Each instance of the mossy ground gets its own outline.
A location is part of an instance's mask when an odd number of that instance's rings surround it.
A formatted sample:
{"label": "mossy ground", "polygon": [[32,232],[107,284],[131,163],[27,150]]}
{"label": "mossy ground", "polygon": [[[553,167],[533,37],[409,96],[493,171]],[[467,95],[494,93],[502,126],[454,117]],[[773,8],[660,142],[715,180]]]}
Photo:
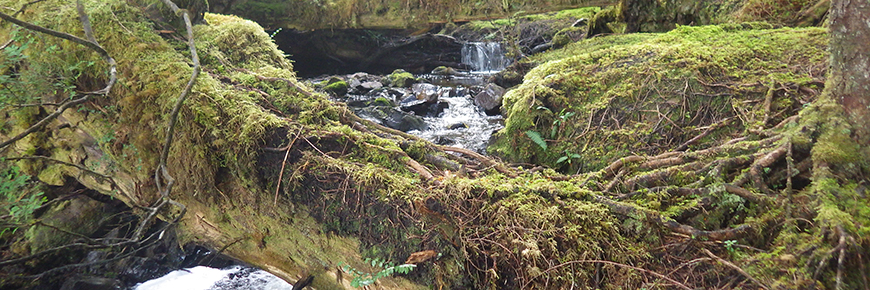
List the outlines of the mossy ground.
{"label": "mossy ground", "polygon": [[[705,129],[731,118],[738,119],[716,131],[714,136],[701,140],[691,148],[704,148],[750,129],[774,124],[793,114],[816,97],[804,88],[817,91],[824,74],[826,33],[823,29],[743,29],[741,25],[685,27],[663,34],[641,34],[599,37],[574,43],[563,49],[534,56],[530,61],[541,64],[526,75],[523,83],[507,94],[505,104],[506,128],[498,133],[496,142],[489,150],[512,161],[545,164],[571,172],[599,170],[616,158],[639,153],[654,155],[669,150],[698,135]],[[524,134],[529,130],[541,133],[549,145],[545,151]],[[581,155],[571,164],[555,162],[567,152]],[[762,105],[767,94],[774,94],[769,113]],[[589,144],[610,144],[604,147]]]}

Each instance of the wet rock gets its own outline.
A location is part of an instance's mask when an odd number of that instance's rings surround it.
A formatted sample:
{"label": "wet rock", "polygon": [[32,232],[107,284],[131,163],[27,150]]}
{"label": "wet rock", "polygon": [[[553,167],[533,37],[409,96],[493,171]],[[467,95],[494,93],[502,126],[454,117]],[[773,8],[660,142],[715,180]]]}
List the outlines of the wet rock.
{"label": "wet rock", "polygon": [[380,88],[384,86],[382,82],[382,77],[361,72],[352,74],[345,76],[347,80],[348,86],[348,94],[353,94],[362,95],[367,93],[374,89]]}
{"label": "wet rock", "polygon": [[[111,209],[109,205],[103,203],[92,199],[84,195],[78,195],[57,203],[39,217],[42,222],[64,231],[73,233],[84,236],[90,236],[100,228],[100,222],[106,219],[115,211]],[[67,243],[79,237],[65,233],[50,227],[40,226],[29,228],[27,236],[30,237],[30,247],[32,253],[38,252],[42,250],[67,244]]]}
{"label": "wet rock", "polygon": [[421,100],[423,101],[432,103],[437,101],[441,91],[438,86],[432,84],[424,83],[420,83],[412,85],[411,89],[417,100]]}
{"label": "wet rock", "polygon": [[584,38],[586,33],[585,27],[578,27],[572,26],[561,30],[555,34],[552,40],[552,47],[556,48],[560,48],[570,43],[578,41]]}
{"label": "wet rock", "polygon": [[442,136],[436,136],[433,142],[439,145],[452,145],[456,143],[456,141],[455,140],[448,137]]}
{"label": "wet rock", "polygon": [[379,89],[383,87],[383,85],[381,82],[375,81],[367,81],[369,82],[364,82],[360,84],[360,86],[363,90],[368,91],[370,91],[375,89]]}
{"label": "wet rock", "polygon": [[63,290],[107,290],[124,289],[123,284],[120,280],[111,278],[98,277],[92,276],[81,276],[68,279],[60,289]]}
{"label": "wet rock", "polygon": [[474,97],[474,103],[478,106],[482,108],[488,115],[497,115],[502,104],[502,98],[506,91],[505,89],[495,84],[488,84],[484,89]]}
{"label": "wet rock", "polygon": [[463,123],[455,123],[457,124],[452,124],[448,126],[448,129],[452,130],[464,128],[468,128],[469,127],[467,124]]}
{"label": "wet rock", "polygon": [[431,102],[424,100],[419,100],[414,96],[410,96],[400,102],[400,110],[407,112],[412,112],[419,116],[423,116],[432,117],[440,115],[443,111],[449,107],[449,103],[441,101]]}
{"label": "wet rock", "polygon": [[340,99],[349,106],[354,107],[379,106],[396,106],[396,100],[401,100],[403,97],[411,94],[410,90],[401,88],[379,88],[371,91],[363,95],[357,95],[347,94],[344,98]]}
{"label": "wet rock", "polygon": [[446,66],[457,67],[461,66],[461,42],[450,36],[433,34],[423,34],[409,37],[404,31],[341,30],[291,31],[287,29],[274,38],[279,47],[294,59],[294,69],[303,77],[325,74],[339,74],[356,71],[364,71],[381,74],[387,74],[398,68],[417,74],[427,73],[438,66]]}
{"label": "wet rock", "polygon": [[439,66],[432,70],[430,74],[435,75],[456,75],[460,73],[453,68],[444,66]]}
{"label": "wet rock", "polygon": [[536,66],[536,64],[527,62],[515,62],[509,66],[504,70],[492,76],[489,81],[503,87],[508,88],[518,85],[523,82],[523,77]]}
{"label": "wet rock", "polygon": [[400,110],[407,112],[413,112],[417,115],[422,116],[437,116],[442,113],[445,109],[449,107],[448,103],[439,100],[440,95],[449,95],[452,89],[447,87],[441,87],[426,83],[413,84],[411,88],[411,94],[400,101]]}
{"label": "wet rock", "polygon": [[427,126],[422,118],[390,107],[370,106],[355,110],[356,114],[361,117],[391,128],[405,132],[415,130],[425,130]]}

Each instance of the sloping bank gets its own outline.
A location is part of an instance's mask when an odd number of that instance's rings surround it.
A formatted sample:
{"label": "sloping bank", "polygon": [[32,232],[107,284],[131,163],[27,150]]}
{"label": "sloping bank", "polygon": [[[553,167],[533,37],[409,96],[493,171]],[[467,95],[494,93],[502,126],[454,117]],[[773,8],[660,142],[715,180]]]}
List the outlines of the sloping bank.
{"label": "sloping bank", "polygon": [[[640,153],[654,155],[678,148],[682,150],[708,147],[728,140],[750,130],[770,127],[795,114],[805,105],[814,100],[823,87],[827,60],[827,34],[823,28],[774,29],[764,22],[697,27],[683,26],[667,33],[653,34],[638,34],[598,37],[571,44],[563,49],[534,56],[528,62],[540,64],[524,76],[523,83],[505,95],[506,126],[489,150],[512,161],[545,164],[573,173],[600,170],[615,158]],[[710,131],[699,139],[693,139],[706,131]]]}
{"label": "sloping bank", "polygon": [[[749,281],[731,268],[715,263],[680,265],[708,247],[722,257],[726,250],[714,243],[735,240],[764,250],[787,245],[783,238],[763,235],[775,211],[757,212],[724,185],[701,184],[698,191],[682,196],[660,191],[642,192],[641,199],[616,201],[604,184],[614,177],[603,170],[569,177],[548,169],[512,168],[476,154],[434,145],[355,117],[342,105],[333,103],[296,80],[291,66],[258,25],[235,17],[207,14],[208,25],[196,25],[195,36],[204,71],[182,109],[167,167],[177,181],[170,197],[188,209],[177,225],[179,243],[199,243],[267,270],[291,282],[313,273],[315,289],[347,287],[355,274],[344,272],[339,264],[370,273],[381,270],[363,262],[363,256],[401,263],[414,252],[433,249],[441,258],[422,262],[402,279],[381,279],[376,287],[393,290],[420,287],[513,289],[582,286],[614,289],[668,286],[686,283],[698,287],[725,287],[715,281]],[[552,163],[555,156],[525,137],[531,129],[543,137],[551,132],[555,118],[566,117],[552,136],[568,136],[564,127],[576,127],[567,111],[587,120],[589,112],[566,106],[583,87],[631,98],[638,86],[677,83],[673,103],[700,110],[690,98],[732,94],[763,79],[764,95],[781,96],[785,77],[806,85],[808,81],[788,66],[789,59],[804,56],[824,69],[824,33],[819,30],[745,30],[734,27],[682,28],[662,35],[633,35],[587,40],[568,49],[578,56],[543,64],[509,98],[508,108],[530,115],[522,121],[511,111],[507,139],[518,151],[500,150],[521,160],[535,159]],[[160,199],[153,179],[170,109],[193,69],[181,36],[156,28],[152,11],[117,1],[84,1],[99,41],[117,61],[120,81],[110,94],[66,112],[55,124],[15,144],[8,156],[40,154],[66,163],[20,160],[19,167],[42,182],[57,186],[76,182],[127,203],[137,215]],[[20,80],[39,81],[65,80],[80,90],[101,86],[107,68],[97,55],[65,41],[21,35],[15,42],[29,40],[26,58],[20,62]],[[818,262],[829,245],[816,241],[821,246],[808,257],[788,251],[760,256],[753,274],[763,273],[764,284],[785,277],[774,269],[794,269],[789,275],[806,280],[781,282],[787,285],[813,283],[798,261]],[[57,30],[82,34],[73,5],[50,2],[30,5],[19,17]],[[801,102],[772,97],[770,110],[757,114],[754,102],[709,102],[708,117],[696,121],[717,122],[721,106],[744,107],[746,120],[768,125],[784,118]],[[6,115],[5,137],[22,131],[49,110],[30,109]],[[656,66],[620,70],[597,85],[582,76],[645,63],[654,58]],[[652,119],[619,123],[630,127],[642,122],[669,124],[681,120],[660,107]],[[750,50],[743,45],[763,43],[777,52],[734,58],[730,52]],[[751,64],[766,60],[783,62],[764,78]],[[739,131],[728,124],[710,135],[710,145]],[[738,84],[728,91],[700,90],[728,85],[701,78],[710,74]],[[162,220],[171,221],[178,217],[178,208],[170,205],[159,213]],[[696,53],[688,48],[708,38],[721,41]],[[69,91],[33,90],[34,95],[68,97]],[[587,148],[598,148],[615,143],[610,139],[591,139]],[[612,156],[602,153],[580,158],[597,164]],[[583,153],[558,142],[543,140],[549,147]],[[721,200],[726,205],[701,211],[709,200]],[[83,168],[109,176],[114,183],[84,172]],[[2,30],[31,35],[4,22]],[[600,136],[628,136],[618,129]],[[20,7],[28,1],[11,1],[4,6]],[[595,112],[591,117],[596,122],[609,113]],[[739,233],[727,229],[737,224],[746,224]],[[739,152],[747,142],[722,151]],[[600,106],[615,103],[598,96]],[[705,60],[726,66],[704,66]],[[798,241],[800,232],[787,235]]]}

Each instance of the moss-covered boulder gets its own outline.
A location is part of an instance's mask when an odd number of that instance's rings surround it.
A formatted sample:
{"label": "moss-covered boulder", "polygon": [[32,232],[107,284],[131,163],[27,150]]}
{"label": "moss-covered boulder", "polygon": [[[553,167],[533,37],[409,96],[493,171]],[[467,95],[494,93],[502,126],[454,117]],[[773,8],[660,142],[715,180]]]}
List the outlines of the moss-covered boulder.
{"label": "moss-covered boulder", "polygon": [[417,82],[417,79],[410,73],[400,69],[396,69],[390,74],[386,76],[386,80],[389,86],[398,87],[406,88]]}
{"label": "moss-covered boulder", "polygon": [[349,86],[346,81],[342,80],[341,78],[335,77],[330,77],[329,79],[325,80],[321,83],[322,89],[326,92],[332,95],[340,96],[346,94],[348,91]]}
{"label": "moss-covered boulder", "polygon": [[[532,58],[541,64],[526,75],[523,83],[505,96],[506,127],[496,134],[496,140],[489,151],[515,161],[536,163],[578,171],[597,170],[617,157],[632,153],[655,154],[678,147],[682,150],[708,146],[726,136],[733,136],[749,130],[774,125],[794,113],[816,96],[823,81],[826,56],[826,32],[822,29],[753,29],[758,24],[692,27],[684,26],[664,34],[641,34],[599,37],[572,44],[563,49]],[[583,156],[570,164],[557,162],[562,156]],[[541,137],[530,139],[529,134]]]}

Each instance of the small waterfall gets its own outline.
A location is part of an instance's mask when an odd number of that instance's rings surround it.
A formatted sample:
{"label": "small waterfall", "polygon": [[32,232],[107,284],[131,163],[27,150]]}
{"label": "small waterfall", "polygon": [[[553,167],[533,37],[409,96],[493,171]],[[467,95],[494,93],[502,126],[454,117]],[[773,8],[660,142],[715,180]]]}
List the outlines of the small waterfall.
{"label": "small waterfall", "polygon": [[495,73],[500,71],[509,65],[511,61],[505,55],[505,51],[499,42],[470,42],[465,44],[464,44],[461,50],[461,59],[462,63],[470,66],[474,72],[485,73]]}

